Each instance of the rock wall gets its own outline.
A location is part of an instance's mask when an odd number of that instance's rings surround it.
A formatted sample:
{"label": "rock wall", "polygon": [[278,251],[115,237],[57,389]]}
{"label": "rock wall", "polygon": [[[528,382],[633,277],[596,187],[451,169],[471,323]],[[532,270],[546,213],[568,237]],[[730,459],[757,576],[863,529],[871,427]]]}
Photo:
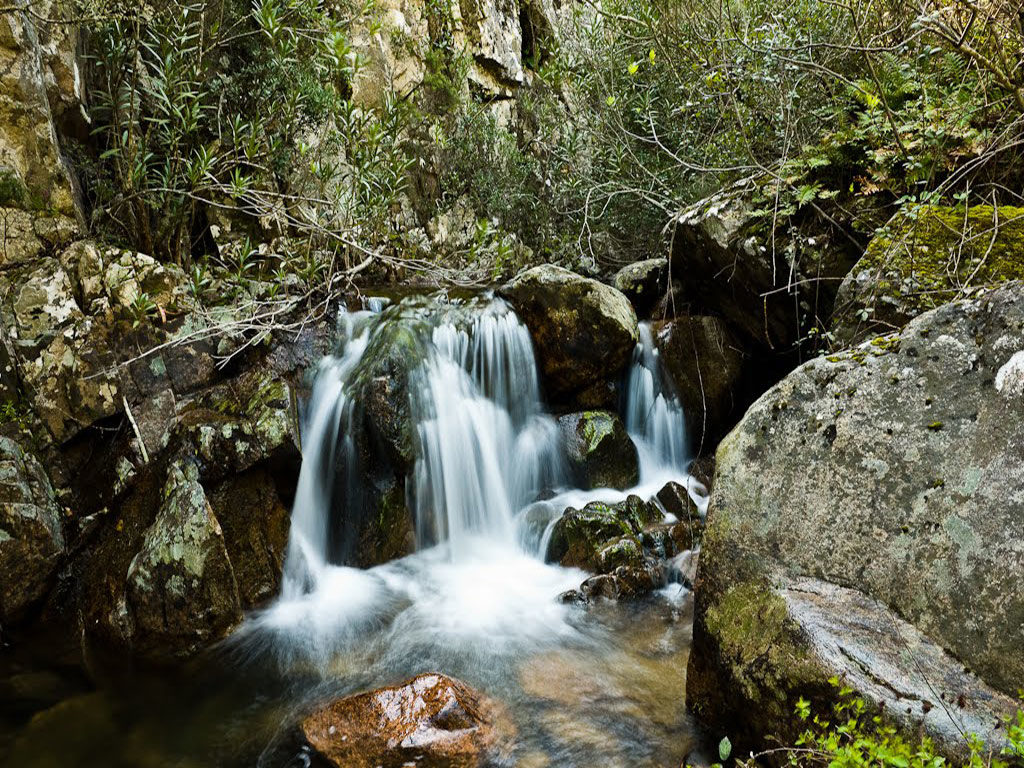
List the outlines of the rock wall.
{"label": "rock wall", "polygon": [[76,27],[59,22],[60,11],[56,0],[13,0],[13,5],[21,10],[0,14],[0,206],[50,211],[69,216],[80,215],[73,173],[64,156],[58,129],[59,121],[74,114],[83,95],[83,86],[78,64]]}

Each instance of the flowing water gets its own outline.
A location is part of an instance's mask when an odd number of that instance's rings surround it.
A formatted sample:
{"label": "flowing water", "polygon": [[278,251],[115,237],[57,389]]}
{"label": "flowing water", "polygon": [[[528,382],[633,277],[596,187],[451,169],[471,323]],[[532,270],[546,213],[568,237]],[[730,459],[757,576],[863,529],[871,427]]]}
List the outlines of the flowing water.
{"label": "flowing water", "polygon": [[[288,739],[297,715],[324,698],[394,683],[425,670],[455,675],[498,701],[507,717],[509,733],[499,764],[530,766],[679,766],[693,743],[684,705],[685,668],[690,638],[690,598],[676,583],[635,604],[602,604],[586,608],[560,602],[559,594],[579,586],[588,574],[543,561],[550,528],[565,507],[626,498],[622,490],[573,488],[554,419],[545,409],[529,333],[502,301],[483,297],[468,301],[410,299],[394,306],[372,301],[365,310],[340,315],[338,352],[321,361],[304,414],[303,453],[281,595],[273,605],[249,618],[212,663],[194,670],[192,684],[132,681],[131,694],[92,694],[80,705],[94,734],[122,718],[131,722],[119,742],[135,745],[128,758],[116,750],[105,754],[107,764],[151,764],[138,757],[139,743],[156,756],[152,765],[300,765],[304,759]],[[407,502],[416,522],[416,553],[364,571],[342,565],[337,530],[339,520],[365,497],[367,458],[360,438],[363,383],[378,354],[399,336],[410,353],[406,359],[416,456],[406,484]],[[684,414],[660,369],[649,329],[644,325],[622,397],[623,417],[640,456],[640,485],[630,492],[650,499],[669,479],[686,484],[701,504],[703,489],[688,479]],[[24,765],[49,765],[39,757],[67,717],[56,717],[20,739]],[[89,764],[63,752],[62,766]],[[174,723],[177,739],[169,739],[159,723]]]}

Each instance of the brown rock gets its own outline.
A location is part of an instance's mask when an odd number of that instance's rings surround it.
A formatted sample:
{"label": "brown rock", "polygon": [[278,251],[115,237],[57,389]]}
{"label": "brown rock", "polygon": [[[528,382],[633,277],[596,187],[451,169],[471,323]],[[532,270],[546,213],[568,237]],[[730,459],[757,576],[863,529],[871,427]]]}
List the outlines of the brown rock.
{"label": "brown rock", "polygon": [[680,398],[687,421],[687,426],[694,448],[700,451],[716,444],[742,414],[735,399],[744,360],[739,344],[721,319],[709,316],[681,315],[672,320],[656,323],[653,328],[660,358]]}
{"label": "brown rock", "polygon": [[485,764],[485,756],[493,740],[494,730],[488,716],[489,702],[460,681],[438,674],[422,674],[399,685],[343,698],[330,703],[304,719],[300,726],[302,735],[312,748],[328,765],[340,768],[398,768],[411,764],[423,768],[474,768]]}

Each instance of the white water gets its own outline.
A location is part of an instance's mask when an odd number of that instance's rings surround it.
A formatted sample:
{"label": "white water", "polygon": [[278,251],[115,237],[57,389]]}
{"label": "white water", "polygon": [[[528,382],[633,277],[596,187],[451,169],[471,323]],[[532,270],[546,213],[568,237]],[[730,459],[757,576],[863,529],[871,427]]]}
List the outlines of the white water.
{"label": "white water", "polygon": [[[580,507],[593,500],[616,502],[633,492],[649,499],[670,479],[697,490],[688,478],[683,413],[670,389],[663,384],[649,329],[644,326],[623,400],[626,424],[640,456],[640,486],[627,492],[610,489],[583,490],[569,487],[556,423],[543,406],[531,341],[525,328],[504,304],[495,300],[468,311],[437,303],[408,327],[421,335],[428,354],[410,373],[412,408],[417,427],[417,458],[408,483],[417,531],[417,553],[365,571],[330,563],[329,532],[336,467],[356,468],[354,432],[357,409],[349,387],[373,338],[386,323],[405,322],[397,308],[371,302],[372,310],[344,317],[342,352],[321,362],[310,399],[303,436],[304,458],[292,518],[292,529],[281,599],[252,622],[249,628],[286,658],[311,660],[323,669],[371,652],[374,664],[384,669],[407,668],[410,649],[424,657],[439,654],[515,655],[587,640],[578,632],[577,609],[558,603],[557,595],[580,584],[587,574],[542,562],[552,523],[567,506]],[[341,485],[362,482],[359,476],[350,476]],[[548,501],[534,501],[544,492]]]}

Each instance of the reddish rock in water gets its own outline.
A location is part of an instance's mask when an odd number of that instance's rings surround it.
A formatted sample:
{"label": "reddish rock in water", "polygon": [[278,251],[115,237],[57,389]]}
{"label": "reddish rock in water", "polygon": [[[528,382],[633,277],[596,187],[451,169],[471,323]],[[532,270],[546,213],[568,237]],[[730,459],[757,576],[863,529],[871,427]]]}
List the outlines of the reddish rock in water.
{"label": "reddish rock in water", "polygon": [[340,768],[397,768],[411,764],[423,768],[474,768],[485,764],[485,754],[494,741],[494,730],[489,713],[491,706],[485,698],[457,680],[438,674],[422,674],[402,684],[340,699],[325,705],[301,722],[301,733],[314,751],[330,765]]}

